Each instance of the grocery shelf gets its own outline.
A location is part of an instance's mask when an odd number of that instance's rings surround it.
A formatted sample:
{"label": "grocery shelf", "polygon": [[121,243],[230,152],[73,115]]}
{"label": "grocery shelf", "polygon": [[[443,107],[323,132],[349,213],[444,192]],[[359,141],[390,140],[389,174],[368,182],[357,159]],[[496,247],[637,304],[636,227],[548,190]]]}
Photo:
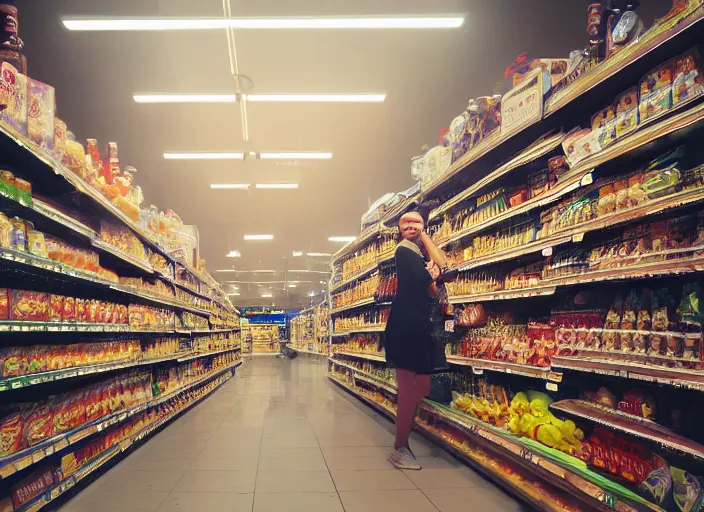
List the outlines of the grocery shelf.
{"label": "grocery shelf", "polygon": [[91,365],[75,366],[61,369],[11,377],[0,378],[0,392],[19,389],[46,383],[123,369],[151,365],[169,361],[185,362],[185,361],[208,357],[240,349],[238,346],[226,349],[210,352],[180,352],[157,358],[143,359],[133,361],[111,362]]}
{"label": "grocery shelf", "polygon": [[567,413],[573,416],[589,420],[616,430],[644,439],[655,442],[662,446],[691,456],[701,460],[704,459],[704,446],[680,435],[665,427],[660,425],[653,421],[599,405],[585,400],[573,399],[566,399],[550,404],[551,409]]}
{"label": "grocery shelf", "polygon": [[333,265],[338,261],[352,252],[362,247],[375,238],[380,232],[381,227],[378,223],[364,230],[354,241],[348,243],[334,254],[331,261]]}
{"label": "grocery shelf", "polygon": [[145,274],[150,276],[156,274],[155,270],[151,266],[148,262],[138,259],[99,239],[95,239],[91,241],[93,247],[113,256],[124,262],[129,263],[133,268],[141,271]]}
{"label": "grocery shelf", "polygon": [[168,423],[179,417],[210,396],[233,377],[234,373],[227,379],[207,393],[166,417],[144,427],[141,431],[122,441],[99,455],[92,461],[61,482],[57,484],[21,507],[14,512],[35,512],[60,499],[76,486],[79,482],[105,465],[111,460],[127,451]]}
{"label": "grocery shelf", "polygon": [[[522,486],[513,482],[507,475],[496,470],[494,465],[485,463],[468,455],[465,451],[459,449],[456,445],[449,442],[432,430],[427,424],[416,418],[415,429],[425,437],[479,471],[508,492],[520,498],[540,510],[554,512],[561,512],[565,509],[558,507],[548,499],[542,499],[540,491],[531,496]],[[332,376],[326,376],[336,385],[367,405],[374,410],[391,421],[395,421],[396,415],[395,411],[365,396],[346,383]],[[622,502],[619,509],[625,512],[637,512],[633,508],[625,506]],[[604,510],[600,506],[597,510]]]}
{"label": "grocery shelf", "polygon": [[[549,118],[579,98],[588,105],[594,100],[592,92],[620,75],[627,80],[641,76],[658,64],[686,50],[700,40],[704,13],[700,7],[694,4],[694,10],[683,18],[678,17],[665,24],[666,31],[662,32],[648,30],[637,40],[628,45],[621,51],[595,66],[572,83],[557,91],[546,100],[544,106],[544,117]],[[614,96],[627,88],[615,83]]]}
{"label": "grocery shelf", "polygon": [[555,234],[511,249],[484,256],[479,256],[466,263],[458,265],[451,270],[458,271],[463,271],[477,268],[495,263],[517,258],[521,256],[542,251],[560,245],[574,241],[579,242],[585,234],[596,231],[613,227],[620,224],[641,220],[648,216],[657,214],[667,210],[698,203],[704,201],[704,188],[695,188],[644,202],[635,207],[613,212],[568,228],[562,228]]}
{"label": "grocery shelf", "polygon": [[475,374],[481,374],[484,370],[517,375],[534,378],[556,383],[562,382],[562,374],[557,372],[552,371],[550,367],[538,367],[513,363],[502,361],[473,358],[451,355],[447,357],[447,362],[454,365],[471,367]]}
{"label": "grocery shelf", "polygon": [[441,196],[443,191],[457,184],[458,178],[471,167],[490,168],[500,164],[502,155],[513,154],[526,148],[526,139],[531,141],[548,130],[559,128],[563,122],[571,122],[569,116],[576,113],[593,112],[595,105],[608,105],[619,94],[635,84],[634,77],[640,77],[657,65],[690,48],[700,41],[704,27],[704,10],[699,6],[689,8],[691,12],[684,17],[680,16],[668,24],[669,30],[658,32],[652,28],[644,33],[639,40],[628,45],[624,49],[580,76],[562,89],[555,92],[545,100],[542,118],[535,118],[532,123],[523,125],[520,130],[506,133],[497,130],[486,137],[456,161],[421,193],[421,201]]}
{"label": "grocery shelf", "polygon": [[330,288],[330,293],[333,293],[338,290],[373,272],[378,269],[379,265],[377,263],[355,274],[351,277],[341,282],[334,285]]}
{"label": "grocery shelf", "polygon": [[[644,263],[624,263],[621,267],[593,270],[572,276],[546,279],[541,280],[539,286],[472,294],[450,296],[449,301],[453,304],[515,299],[551,295],[555,293],[557,288],[601,282],[636,279],[698,272],[704,270],[704,256],[694,256],[689,258],[684,258]],[[656,253],[648,253],[638,256],[643,259],[659,256],[666,257],[671,254],[695,253],[704,251],[704,245],[685,249],[669,250]]]}
{"label": "grocery shelf", "polygon": [[488,174],[470,186],[462,192],[431,211],[428,221],[433,221],[442,215],[448,212],[466,200],[477,194],[486,187],[499,178],[518,168],[542,157],[559,148],[567,135],[561,132],[560,133],[542,138],[537,141],[510,161]]}
{"label": "grocery shelf", "polygon": [[[564,466],[550,456],[548,449],[538,451],[537,445],[527,443],[505,431],[482,422],[477,419],[426,399],[420,405],[421,410],[446,422],[459,430],[469,437],[499,448],[514,461],[536,473],[552,484],[583,500],[593,501],[593,506],[604,507],[617,510],[626,510],[634,512],[643,509],[661,512],[662,509],[614,483],[614,490],[607,491],[591,481],[598,479],[599,475],[587,469],[580,469],[576,459],[574,465]],[[626,500],[615,494],[617,490],[621,496],[628,495],[631,499]],[[635,508],[629,503],[637,504]]]}
{"label": "grocery shelf", "polygon": [[396,386],[362,370],[333,358],[329,356],[328,360],[337,366],[346,368],[354,372],[355,379],[356,377],[363,381],[385,390],[396,395],[397,391]]}
{"label": "grocery shelf", "polygon": [[344,331],[336,332],[331,335],[334,337],[340,337],[347,336],[352,334],[375,333],[380,333],[385,332],[386,324],[380,324],[364,327],[359,327]]}
{"label": "grocery shelf", "polygon": [[71,431],[53,437],[41,443],[0,459],[0,479],[4,479],[27,468],[36,464],[40,461],[92,435],[121,422],[132,416],[166,401],[181,393],[199,385],[225,372],[236,368],[242,364],[242,359],[224,368],[220,368],[193,382],[152,400],[123,411],[119,411],[89,423],[82,425]]}
{"label": "grocery shelf", "polygon": [[340,308],[331,309],[331,315],[340,313],[346,311],[373,304],[375,304],[376,300],[374,297],[369,297],[369,298],[361,300],[346,306],[338,307]]}
{"label": "grocery shelf", "polygon": [[698,371],[681,368],[670,368],[663,366],[648,365],[631,361],[620,361],[616,359],[607,359],[602,354],[602,358],[578,358],[558,356],[552,356],[552,368],[598,374],[666,385],[704,391],[704,371]]}
{"label": "grocery shelf", "polygon": [[135,331],[127,324],[112,324],[53,322],[22,321],[0,320],[0,332],[75,332],[96,333],[100,332],[105,333],[127,333],[131,334],[142,333],[173,333],[173,329],[155,330],[143,330]]}
{"label": "grocery shelf", "polygon": [[358,353],[346,351],[337,351],[332,355],[340,355],[345,356],[362,359],[365,359],[373,361],[386,362],[385,356],[381,356],[372,354]]}
{"label": "grocery shelf", "polygon": [[[440,240],[438,244],[441,248],[512,218],[553,202],[582,186],[593,181],[588,177],[594,169],[612,160],[625,155],[657,140],[704,121],[704,103],[686,110],[692,103],[684,103],[669,111],[666,119],[640,128],[628,136],[617,141],[600,152],[581,162],[566,175],[548,192],[527,201],[516,207],[510,208],[501,213],[460,231],[445,239]],[[602,229],[607,226],[596,223],[594,226],[584,226],[585,231],[575,231],[584,233],[598,229]],[[559,232],[559,243],[564,243],[564,232]],[[630,210],[614,214],[616,219],[622,214],[627,214]],[[611,225],[623,221],[623,220],[611,220]],[[664,201],[654,200],[649,202],[660,204]],[[634,209],[640,210],[648,205],[639,206]],[[544,239],[533,244],[545,243]],[[601,220],[596,219],[585,224]],[[662,210],[669,207],[663,205]],[[695,98],[697,102],[702,98]],[[513,257],[507,255],[506,259]],[[476,264],[479,266],[486,263]]]}

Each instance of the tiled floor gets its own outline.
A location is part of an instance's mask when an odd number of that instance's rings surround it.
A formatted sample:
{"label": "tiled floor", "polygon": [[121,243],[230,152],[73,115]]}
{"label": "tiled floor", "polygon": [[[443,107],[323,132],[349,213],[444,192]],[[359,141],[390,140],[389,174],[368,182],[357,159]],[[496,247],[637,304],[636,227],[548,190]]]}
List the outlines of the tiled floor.
{"label": "tiled floor", "polygon": [[412,447],[424,467],[422,471],[404,473],[393,468],[386,460],[386,455],[393,443],[393,425],[325,379],[327,364],[307,355],[292,361],[261,357],[249,360],[231,382],[148,442],[66,504],[62,510],[69,512],[168,512],[172,511],[227,512],[370,512],[396,510],[406,512],[456,512],[470,510],[505,512],[521,510],[521,506],[490,483],[420,437],[412,438]]}

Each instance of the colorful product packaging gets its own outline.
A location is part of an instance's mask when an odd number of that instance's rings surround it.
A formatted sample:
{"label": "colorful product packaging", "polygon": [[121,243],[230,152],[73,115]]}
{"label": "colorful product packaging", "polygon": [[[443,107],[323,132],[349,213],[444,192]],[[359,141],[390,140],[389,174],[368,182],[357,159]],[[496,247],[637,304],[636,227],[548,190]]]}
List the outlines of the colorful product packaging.
{"label": "colorful product packaging", "polygon": [[610,105],[593,115],[591,121],[592,131],[596,133],[601,147],[604,148],[611,144],[617,137],[616,126],[616,111],[614,105]]}
{"label": "colorful product packaging", "polygon": [[27,136],[27,77],[19,72],[16,68],[7,62],[3,62],[0,68],[0,105],[5,105],[4,110],[0,111],[0,122],[14,132],[23,136]]}
{"label": "colorful product packaging", "polygon": [[15,290],[11,290],[11,302],[10,319],[17,321],[47,321],[49,314],[49,302],[47,294],[33,291]]}
{"label": "colorful product packaging", "polygon": [[685,101],[690,100],[704,93],[704,76],[702,72],[704,65],[697,47],[674,59],[674,71],[672,93],[673,107]]}
{"label": "colorful product packaging", "polygon": [[638,90],[636,86],[622,93],[615,101],[616,125],[616,137],[618,138],[628,134],[637,128],[639,121],[638,98]]}
{"label": "colorful product packaging", "polygon": [[654,118],[669,110],[672,106],[672,95],[673,61],[671,60],[649,72],[639,83],[640,95],[639,110],[641,123]]}
{"label": "colorful product packaging", "polygon": [[53,152],[55,137],[55,91],[53,87],[33,79],[28,78],[28,110],[27,117],[28,135],[31,141],[38,145],[39,147],[49,153]]}

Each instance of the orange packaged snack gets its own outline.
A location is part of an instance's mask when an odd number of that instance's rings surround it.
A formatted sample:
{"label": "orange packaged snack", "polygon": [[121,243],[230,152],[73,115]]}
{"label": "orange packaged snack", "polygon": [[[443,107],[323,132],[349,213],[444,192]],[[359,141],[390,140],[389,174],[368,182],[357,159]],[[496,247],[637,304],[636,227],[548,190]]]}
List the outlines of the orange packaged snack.
{"label": "orange packaged snack", "polygon": [[22,434],[23,430],[23,422],[22,415],[17,412],[8,415],[0,419],[0,458],[8,456],[22,449],[24,446]]}
{"label": "orange packaged snack", "polygon": [[51,294],[49,297],[49,307],[48,311],[49,315],[49,321],[54,322],[62,322],[63,304],[64,296]]}
{"label": "orange packaged snack", "polygon": [[11,295],[11,320],[24,321],[48,321],[48,298],[46,293],[18,290],[12,290]]}
{"label": "orange packaged snack", "polygon": [[33,406],[27,411],[24,417],[24,431],[23,436],[27,446],[32,446],[42,442],[54,436],[53,417],[53,412],[47,404]]}
{"label": "orange packaged snack", "polygon": [[0,288],[0,320],[8,320],[10,312],[9,303],[9,290],[4,288]]}

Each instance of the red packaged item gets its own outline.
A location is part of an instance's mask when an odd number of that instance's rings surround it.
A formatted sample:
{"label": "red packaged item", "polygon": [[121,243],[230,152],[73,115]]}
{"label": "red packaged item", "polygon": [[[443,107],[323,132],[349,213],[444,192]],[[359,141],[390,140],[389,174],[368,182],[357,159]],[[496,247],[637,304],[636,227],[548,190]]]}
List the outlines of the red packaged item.
{"label": "red packaged item", "polygon": [[75,322],[85,323],[87,322],[86,309],[86,302],[84,299],[76,298],[75,301]]}
{"label": "red packaged item", "polygon": [[48,470],[41,473],[36,473],[24,479],[14,487],[11,494],[14,507],[18,509],[36,497],[42,494],[54,485],[55,481],[54,471]]}
{"label": "red packaged item", "polygon": [[43,405],[36,405],[26,412],[24,418],[24,432],[23,436],[27,446],[32,446],[42,442],[54,436],[53,413],[52,408],[45,404]]}
{"label": "red packaged item", "polygon": [[64,300],[63,296],[51,294],[49,297],[49,321],[54,322],[62,322],[63,304]]}
{"label": "red packaged item", "polygon": [[62,322],[76,322],[75,299],[72,297],[64,297],[63,303],[62,318]]}
{"label": "red packaged item", "polygon": [[101,386],[95,386],[87,392],[86,399],[86,422],[92,422],[106,415],[108,411],[104,411],[104,404],[102,398],[103,390]]}
{"label": "red packaged item", "polygon": [[18,321],[36,321],[40,322],[48,320],[48,299],[47,294],[38,292],[19,290],[12,290],[11,301],[11,310],[10,319]]}
{"label": "red packaged item", "polygon": [[23,437],[23,416],[19,413],[12,413],[0,419],[0,458],[9,456],[24,448]]}
{"label": "red packaged item", "polygon": [[10,291],[4,288],[0,288],[0,320],[9,320],[10,310],[9,301]]}
{"label": "red packaged item", "polygon": [[9,347],[4,349],[0,349],[0,376],[5,377],[14,377],[26,374],[28,366],[28,353],[26,348],[22,347]]}
{"label": "red packaged item", "polygon": [[529,191],[526,189],[521,189],[514,192],[509,196],[509,202],[511,207],[515,207],[521,204],[526,201],[529,197]]}

